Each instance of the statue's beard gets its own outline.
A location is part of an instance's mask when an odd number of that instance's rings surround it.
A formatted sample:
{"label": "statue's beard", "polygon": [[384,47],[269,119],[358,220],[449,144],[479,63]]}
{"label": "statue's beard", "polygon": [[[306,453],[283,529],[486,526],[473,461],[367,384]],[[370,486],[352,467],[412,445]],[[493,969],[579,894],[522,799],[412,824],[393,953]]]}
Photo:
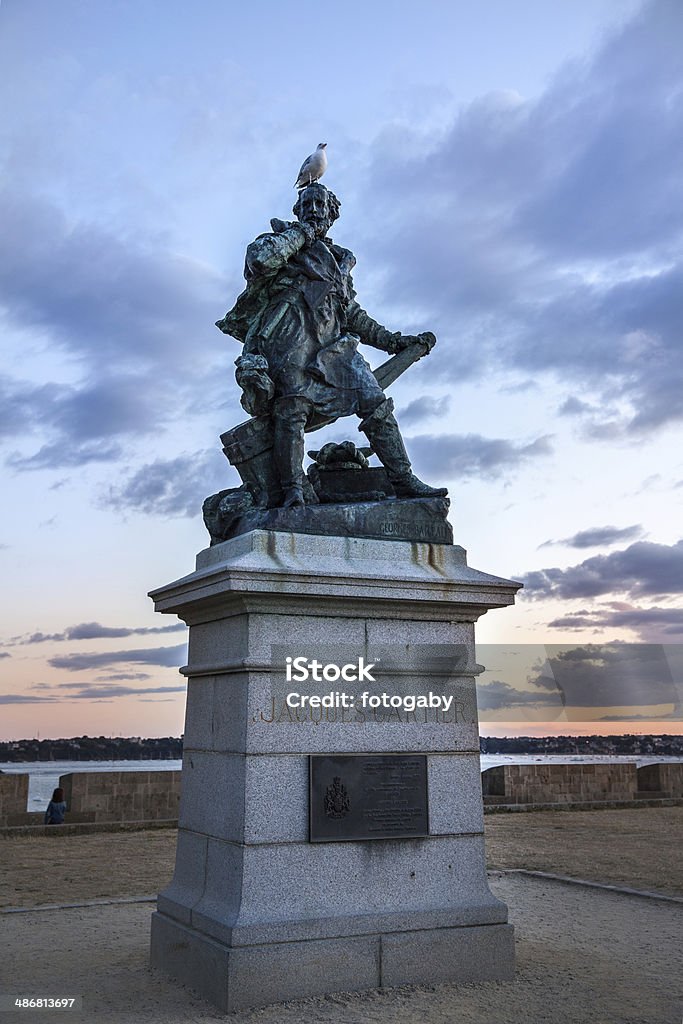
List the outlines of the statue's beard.
{"label": "statue's beard", "polygon": [[327,220],[313,218],[306,222],[312,227],[317,238],[321,238],[325,237],[330,225]]}

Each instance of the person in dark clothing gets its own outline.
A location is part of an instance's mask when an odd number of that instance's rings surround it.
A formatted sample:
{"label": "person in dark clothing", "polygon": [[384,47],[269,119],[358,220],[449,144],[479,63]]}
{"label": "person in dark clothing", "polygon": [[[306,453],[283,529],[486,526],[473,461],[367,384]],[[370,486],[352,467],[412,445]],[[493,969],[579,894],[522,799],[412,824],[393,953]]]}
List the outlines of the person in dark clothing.
{"label": "person in dark clothing", "polygon": [[64,797],[64,793],[62,788],[56,788],[53,792],[52,798],[48,805],[45,815],[44,823],[47,825],[56,825],[64,823],[64,818],[67,807]]}

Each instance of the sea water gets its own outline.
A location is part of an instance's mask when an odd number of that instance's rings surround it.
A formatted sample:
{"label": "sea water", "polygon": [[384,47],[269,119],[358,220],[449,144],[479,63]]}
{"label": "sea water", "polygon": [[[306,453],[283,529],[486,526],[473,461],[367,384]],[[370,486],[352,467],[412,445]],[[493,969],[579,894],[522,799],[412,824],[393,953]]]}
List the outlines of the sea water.
{"label": "sea water", "polygon": [[[59,784],[60,776],[73,772],[140,771],[180,771],[183,764],[180,759],[161,760],[157,759],[148,760],[90,761],[0,762],[0,771],[29,774],[29,785],[27,810],[32,812],[45,810],[53,792]],[[524,764],[537,763],[556,764],[577,763],[590,764],[594,763],[635,762],[638,767],[648,764],[662,762],[679,762],[683,760],[681,756],[647,755],[535,754],[481,754],[481,770],[504,764]]]}

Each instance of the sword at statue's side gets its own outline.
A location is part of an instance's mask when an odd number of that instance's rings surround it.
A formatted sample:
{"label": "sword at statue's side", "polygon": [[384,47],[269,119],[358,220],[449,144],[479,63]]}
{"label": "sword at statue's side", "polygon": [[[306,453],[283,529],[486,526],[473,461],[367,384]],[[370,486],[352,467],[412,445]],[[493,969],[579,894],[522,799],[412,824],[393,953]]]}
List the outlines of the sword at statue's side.
{"label": "sword at statue's side", "polygon": [[[425,332],[415,337],[421,340],[413,342],[372,371],[378,383],[383,390],[393,383],[407,369],[422,357],[428,354],[437,342],[433,332]],[[334,418],[326,418],[313,416],[306,427],[306,433],[312,432],[334,422]]]}
{"label": "sword at statue's side", "polygon": [[425,332],[417,336],[420,340],[412,343],[375,369],[373,373],[379,384],[383,390],[395,381],[406,369],[431,351],[436,343],[436,338],[432,332]]}

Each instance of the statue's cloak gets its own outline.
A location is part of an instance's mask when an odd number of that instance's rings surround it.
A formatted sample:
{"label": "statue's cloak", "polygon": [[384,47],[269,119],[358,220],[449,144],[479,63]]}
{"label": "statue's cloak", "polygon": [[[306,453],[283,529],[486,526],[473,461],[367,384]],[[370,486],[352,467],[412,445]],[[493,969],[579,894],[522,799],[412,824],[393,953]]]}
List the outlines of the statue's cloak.
{"label": "statue's cloak", "polygon": [[352,329],[367,316],[356,303],[350,271],[355,262],[353,254],[326,239],[318,239],[295,252],[281,265],[270,272],[262,270],[272,260],[273,242],[284,243],[283,235],[266,234],[259,237],[248,247],[245,271],[248,286],[218,326],[244,343],[245,353],[262,355],[266,360],[278,397],[297,396],[309,399],[318,415],[334,418],[351,414],[382,400],[384,395],[367,362],[358,351],[360,335]]}

